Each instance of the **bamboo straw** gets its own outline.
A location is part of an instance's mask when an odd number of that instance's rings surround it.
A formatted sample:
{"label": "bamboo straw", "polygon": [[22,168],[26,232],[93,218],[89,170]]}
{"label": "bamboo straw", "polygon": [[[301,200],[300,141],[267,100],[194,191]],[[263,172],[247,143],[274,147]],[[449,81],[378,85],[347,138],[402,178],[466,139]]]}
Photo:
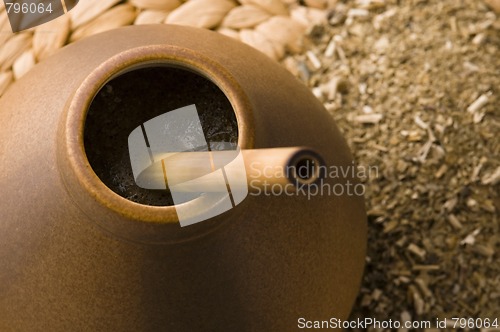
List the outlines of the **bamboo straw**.
{"label": "bamboo straw", "polygon": [[289,147],[285,148],[257,149],[226,151],[186,152],[161,154],[153,159],[162,161],[155,163],[142,172],[136,179],[137,184],[142,187],[145,183],[148,188],[163,188],[183,192],[215,192],[227,189],[225,185],[221,186],[221,180],[225,179],[231,190],[243,190],[261,188],[274,185],[291,186],[311,185],[320,180],[324,175],[324,164],[319,154],[310,148],[300,147]]}

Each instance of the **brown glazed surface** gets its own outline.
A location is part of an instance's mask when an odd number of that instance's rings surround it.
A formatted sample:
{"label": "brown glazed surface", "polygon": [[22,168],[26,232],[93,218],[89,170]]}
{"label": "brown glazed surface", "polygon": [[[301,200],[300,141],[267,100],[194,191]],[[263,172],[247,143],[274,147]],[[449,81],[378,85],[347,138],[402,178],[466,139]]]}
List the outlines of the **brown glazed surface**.
{"label": "brown glazed surface", "polygon": [[[0,320],[0,331],[295,331],[299,317],[310,319],[347,318],[357,293],[363,269],[366,241],[366,224],[363,198],[355,196],[278,197],[248,196],[239,206],[213,219],[183,228],[179,226],[174,207],[145,206],[123,199],[101,183],[86,160],[83,145],[83,127],[86,109],[99,88],[115,74],[140,63],[168,63],[191,69],[211,79],[228,97],[237,116],[240,148],[265,148],[308,145],[323,155],[327,165],[351,166],[351,156],[339,131],[323,107],[304,86],[278,65],[251,48],[210,31],[174,26],[143,26],[125,28],[98,35],[68,46],[56,55],[40,64],[7,92],[0,101]],[[327,179],[332,183],[344,180]]]}

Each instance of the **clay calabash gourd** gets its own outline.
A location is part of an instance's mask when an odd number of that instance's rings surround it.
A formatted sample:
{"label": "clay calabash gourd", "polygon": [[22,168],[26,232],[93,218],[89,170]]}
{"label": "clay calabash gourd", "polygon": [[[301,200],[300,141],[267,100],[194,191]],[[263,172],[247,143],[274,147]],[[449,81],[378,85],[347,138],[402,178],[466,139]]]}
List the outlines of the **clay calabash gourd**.
{"label": "clay calabash gourd", "polygon": [[[204,77],[220,89],[228,99],[237,120],[238,144],[241,149],[309,146],[319,152],[328,166],[352,168],[352,159],[345,142],[329,115],[306,87],[277,64],[252,48],[213,32],[178,26],[145,26],[123,28],[98,35],[68,46],[39,65],[12,86],[0,102],[0,331],[290,331],[298,329],[298,318],[314,319],[347,318],[358,291],[363,269],[366,243],[366,222],[363,198],[357,195],[248,195],[242,203],[221,215],[187,227],[180,227],[174,207],[141,204],[120,196],[108,188],[95,173],[87,157],[84,136],[88,110],[96,94],[110,80],[137,68],[171,67]],[[331,185],[355,179],[329,178],[324,182]],[[124,121],[134,115],[123,114]]]}

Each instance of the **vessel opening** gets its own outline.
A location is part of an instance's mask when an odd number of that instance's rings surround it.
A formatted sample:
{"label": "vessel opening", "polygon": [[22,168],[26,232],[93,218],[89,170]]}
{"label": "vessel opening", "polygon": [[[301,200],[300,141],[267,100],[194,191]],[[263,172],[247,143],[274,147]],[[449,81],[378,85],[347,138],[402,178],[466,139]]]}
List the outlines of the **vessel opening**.
{"label": "vessel opening", "polygon": [[[131,133],[139,127],[144,133],[146,146],[153,162],[153,141],[170,149],[179,148],[178,152],[186,151],[220,150],[237,149],[238,129],[236,117],[231,103],[224,93],[215,83],[196,72],[184,68],[162,65],[155,65],[129,70],[111,79],[98,91],[89,107],[85,123],[84,136],[84,145],[87,158],[94,172],[106,186],[117,194],[133,202],[153,206],[166,206],[173,205],[172,197],[168,189],[146,189],[137,185],[134,171],[134,151],[141,153],[136,145],[131,151]],[[174,116],[167,116],[170,112],[181,111],[189,106],[192,111],[194,107],[197,120],[188,124]],[[147,133],[150,124],[160,118],[162,123],[156,123],[156,130]],[[163,134],[159,143],[156,134]],[[197,130],[199,135],[202,139],[196,139]]]}

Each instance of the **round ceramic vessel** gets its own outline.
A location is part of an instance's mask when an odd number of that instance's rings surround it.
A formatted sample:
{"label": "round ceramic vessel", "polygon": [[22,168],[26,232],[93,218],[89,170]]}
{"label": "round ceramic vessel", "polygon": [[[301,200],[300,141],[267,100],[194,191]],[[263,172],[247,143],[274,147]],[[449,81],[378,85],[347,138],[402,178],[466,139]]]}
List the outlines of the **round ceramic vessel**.
{"label": "round ceramic vessel", "polygon": [[[243,149],[300,146],[310,146],[322,155],[328,166],[352,168],[352,159],[345,142],[331,118],[307,88],[277,64],[250,47],[213,32],[186,27],[161,25],[123,28],[98,35],[68,46],[51,58],[41,63],[12,87],[0,100],[0,244],[0,331],[289,331],[297,329],[299,318],[314,319],[347,318],[357,293],[363,270],[366,241],[366,221],[363,198],[355,195],[276,196],[250,195],[237,207],[209,220],[187,227],[180,227],[174,206],[149,206],[132,202],[114,193],[99,180],[86,157],[83,136],[87,111],[95,95],[104,84],[121,73],[145,66],[173,66],[195,72],[216,84],[229,99],[238,123],[239,147]],[[330,179],[325,181],[331,185],[356,179]],[[195,200],[183,204],[197,204]]]}

